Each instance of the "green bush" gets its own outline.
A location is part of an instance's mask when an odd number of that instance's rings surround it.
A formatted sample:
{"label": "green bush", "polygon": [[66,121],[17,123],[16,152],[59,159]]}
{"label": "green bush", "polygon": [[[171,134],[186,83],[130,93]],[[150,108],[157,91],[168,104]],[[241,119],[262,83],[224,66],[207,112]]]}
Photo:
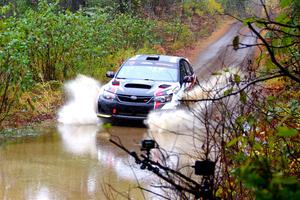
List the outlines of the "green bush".
{"label": "green bush", "polygon": [[[77,12],[61,11],[57,4],[49,4],[42,0],[35,9],[29,8],[18,16],[15,14],[10,14],[0,19],[0,80],[2,84],[0,86],[0,122],[16,101],[22,92],[27,90],[35,83],[54,80],[62,81],[74,77],[76,74],[81,73],[93,76],[98,79],[103,79],[105,71],[117,66],[127,57],[134,55],[141,49],[148,49],[153,52],[152,47],[155,43],[156,34],[152,30],[154,26],[153,22],[126,14],[121,14],[111,15],[99,9],[84,11],[82,10]],[[10,6],[1,7],[1,11],[4,16],[12,10],[14,6]]]}

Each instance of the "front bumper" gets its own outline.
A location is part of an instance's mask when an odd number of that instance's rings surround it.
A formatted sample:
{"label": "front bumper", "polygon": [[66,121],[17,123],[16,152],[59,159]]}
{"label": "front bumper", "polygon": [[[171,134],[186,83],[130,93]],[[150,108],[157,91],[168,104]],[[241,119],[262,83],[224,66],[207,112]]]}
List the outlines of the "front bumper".
{"label": "front bumper", "polygon": [[100,96],[98,102],[98,111],[97,116],[102,118],[121,119],[139,120],[143,120],[147,118],[147,116],[151,110],[153,110],[154,106],[154,102],[144,103],[143,103],[121,102],[117,100],[107,100]]}

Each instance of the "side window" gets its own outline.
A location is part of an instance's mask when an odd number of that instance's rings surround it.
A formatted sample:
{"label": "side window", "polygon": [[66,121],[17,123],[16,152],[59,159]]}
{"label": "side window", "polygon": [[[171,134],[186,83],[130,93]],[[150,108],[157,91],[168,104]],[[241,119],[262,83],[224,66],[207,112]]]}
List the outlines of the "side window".
{"label": "side window", "polygon": [[192,76],[193,75],[193,71],[190,65],[187,61],[183,61],[186,71],[189,76]]}
{"label": "side window", "polygon": [[180,61],[180,67],[179,65],[180,69],[180,82],[182,85],[184,77],[187,76],[187,73],[185,65],[183,61]]}

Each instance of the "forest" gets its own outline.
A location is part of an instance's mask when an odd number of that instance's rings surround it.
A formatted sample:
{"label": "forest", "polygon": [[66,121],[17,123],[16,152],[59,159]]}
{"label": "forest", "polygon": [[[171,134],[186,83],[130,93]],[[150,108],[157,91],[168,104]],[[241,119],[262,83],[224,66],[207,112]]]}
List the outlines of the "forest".
{"label": "forest", "polygon": [[[64,100],[62,88],[64,81],[72,79],[78,74],[86,74],[98,80],[105,81],[105,71],[114,70],[127,58],[138,53],[180,54],[180,49],[191,47],[196,41],[209,35],[213,32],[225,16],[240,21],[251,30],[257,39],[257,52],[251,64],[251,75],[246,78],[234,73],[230,85],[226,85],[220,96],[213,96],[203,99],[195,99],[191,102],[212,102],[218,112],[218,122],[214,121],[216,116],[204,116],[203,121],[206,128],[205,146],[202,153],[208,158],[214,148],[219,149],[214,161],[220,163],[218,170],[219,177],[215,177],[214,182],[213,195],[215,199],[300,199],[300,193],[300,47],[300,3],[296,0],[260,0],[256,1],[212,0],[190,0],[182,1],[162,0],[120,0],[116,1],[104,0],[65,0],[57,1],[35,0],[0,0],[0,130],[9,127],[17,127],[35,121],[54,118],[57,109]],[[181,188],[189,188],[189,184],[176,176],[169,175],[177,183],[169,186],[176,195],[176,199],[193,199],[195,194]],[[238,37],[233,36],[232,47],[237,51],[252,46],[238,42]],[[253,13],[253,4],[261,4],[261,14]],[[233,96],[237,96],[238,102],[233,106],[227,102]]]}

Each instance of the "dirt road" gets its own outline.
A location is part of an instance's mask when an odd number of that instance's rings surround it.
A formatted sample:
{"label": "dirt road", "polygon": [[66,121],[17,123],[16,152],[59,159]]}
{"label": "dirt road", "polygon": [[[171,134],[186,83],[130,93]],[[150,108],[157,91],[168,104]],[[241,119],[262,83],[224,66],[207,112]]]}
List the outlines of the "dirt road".
{"label": "dirt road", "polygon": [[193,53],[191,60],[193,64],[194,69],[200,79],[204,78],[208,78],[212,73],[219,70],[223,68],[234,67],[238,67],[247,68],[253,56],[254,48],[246,48],[235,51],[232,46],[232,42],[235,36],[239,36],[239,42],[245,44],[254,44],[255,38],[251,34],[250,30],[243,26],[243,24],[239,22],[231,22],[223,26],[204,41],[203,46],[205,47],[201,47],[201,40],[199,43],[199,47]]}

